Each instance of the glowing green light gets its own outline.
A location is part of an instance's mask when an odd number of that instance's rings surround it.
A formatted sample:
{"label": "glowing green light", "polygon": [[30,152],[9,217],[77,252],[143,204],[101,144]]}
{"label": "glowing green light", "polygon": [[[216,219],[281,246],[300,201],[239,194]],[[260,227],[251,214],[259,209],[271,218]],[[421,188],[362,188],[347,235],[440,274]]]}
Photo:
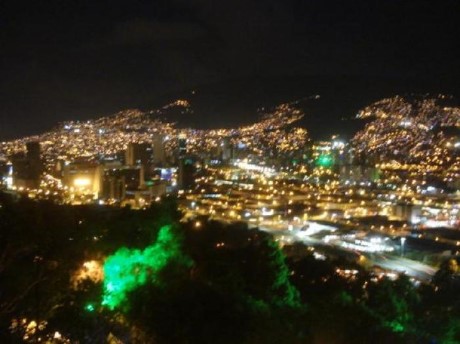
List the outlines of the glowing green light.
{"label": "glowing green light", "polygon": [[275,242],[273,241],[268,242],[272,252],[271,255],[271,263],[272,267],[276,273],[275,278],[271,287],[271,291],[274,296],[273,301],[280,306],[299,307],[301,306],[300,295],[298,291],[291,283],[289,279],[289,270],[286,264],[284,255]]}
{"label": "glowing green light", "polygon": [[88,304],[85,306],[85,310],[89,312],[93,312],[95,309],[94,305],[90,304]]}
{"label": "glowing green light", "polygon": [[321,154],[316,160],[316,165],[321,167],[325,167],[327,168],[332,166],[333,164],[333,157],[329,154]]}
{"label": "glowing green light", "polygon": [[388,322],[388,326],[390,327],[392,331],[397,333],[406,331],[405,330],[405,328],[400,322],[396,321],[390,321],[392,322]]}
{"label": "glowing green light", "polygon": [[158,283],[158,273],[172,260],[176,260],[188,267],[191,263],[190,259],[182,254],[180,246],[180,240],[172,231],[171,226],[165,226],[160,229],[156,242],[143,250],[135,249],[122,248],[107,258],[104,264],[104,278],[103,299],[102,304],[112,310],[120,306],[126,299],[128,293],[133,290],[149,282],[154,283]]}

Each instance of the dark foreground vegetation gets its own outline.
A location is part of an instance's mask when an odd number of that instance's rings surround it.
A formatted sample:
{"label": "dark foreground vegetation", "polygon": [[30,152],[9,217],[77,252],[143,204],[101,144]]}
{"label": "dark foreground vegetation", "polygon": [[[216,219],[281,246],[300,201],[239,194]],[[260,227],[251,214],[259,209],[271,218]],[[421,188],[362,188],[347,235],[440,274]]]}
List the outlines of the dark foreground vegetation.
{"label": "dark foreground vegetation", "polygon": [[[404,275],[395,280],[379,279],[351,263],[329,260],[317,260],[306,247],[298,245],[281,250],[270,235],[256,230],[249,230],[245,224],[224,224],[203,219],[181,224],[175,201],[166,199],[146,210],[136,210],[89,206],[74,207],[14,198],[0,193],[0,343],[28,342],[61,343],[388,343],[460,343],[460,291],[457,278],[458,269],[455,260],[448,261],[442,266],[431,284],[417,287]],[[144,279],[126,292],[121,303],[112,308],[103,303],[103,296],[109,287],[103,281],[90,278],[76,281],[75,276],[85,262],[105,260],[125,246],[125,252],[141,252],[158,240],[157,233],[165,224],[170,226],[174,244],[163,267],[157,270],[147,265]],[[141,274],[142,263],[134,263],[127,273],[127,277]],[[350,275],[338,273],[344,269],[357,269],[357,273]],[[168,242],[161,252],[168,252]]]}

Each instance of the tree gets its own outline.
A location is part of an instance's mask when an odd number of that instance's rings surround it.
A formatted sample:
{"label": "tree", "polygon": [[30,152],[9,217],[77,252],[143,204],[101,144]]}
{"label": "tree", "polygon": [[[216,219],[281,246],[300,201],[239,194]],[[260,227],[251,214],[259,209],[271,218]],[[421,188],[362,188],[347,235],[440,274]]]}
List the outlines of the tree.
{"label": "tree", "polygon": [[415,308],[420,301],[419,297],[412,283],[406,275],[400,275],[397,280],[392,281],[386,277],[379,282],[370,284],[368,288],[368,298],[365,303],[371,314],[375,316],[380,320],[381,326],[386,327],[397,333],[413,332],[415,329],[414,314]]}

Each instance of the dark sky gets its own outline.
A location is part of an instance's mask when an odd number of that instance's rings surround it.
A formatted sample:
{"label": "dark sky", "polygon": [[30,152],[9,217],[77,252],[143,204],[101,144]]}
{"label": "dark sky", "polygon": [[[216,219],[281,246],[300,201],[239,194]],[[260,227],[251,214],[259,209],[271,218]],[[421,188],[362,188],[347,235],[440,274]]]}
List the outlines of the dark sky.
{"label": "dark sky", "polygon": [[[271,85],[265,94],[277,94],[277,80],[304,80],[292,83],[292,95],[313,92],[317,82],[322,92],[340,93],[332,102],[373,89],[373,97],[386,96],[392,89],[410,91],[412,87],[431,92],[448,92],[458,95],[460,75],[460,0],[427,1],[367,0],[332,1],[324,0],[156,0],[144,1],[134,0],[118,1],[45,0],[41,1],[2,0],[0,4],[0,140],[41,132],[66,119],[87,119],[134,107],[146,108],[156,106],[190,90],[221,90],[220,97],[225,99],[227,91],[247,94],[244,85],[250,88]],[[219,126],[218,106],[210,106],[206,115],[206,106],[202,106],[203,116],[212,121],[211,110]],[[201,99],[202,103],[215,101],[215,93],[210,92],[207,101],[205,95]],[[238,96],[233,95],[221,104],[238,103]],[[232,116],[247,116],[246,112],[235,107]],[[282,93],[289,94],[289,87],[284,84]],[[326,110],[321,116],[329,116]]]}

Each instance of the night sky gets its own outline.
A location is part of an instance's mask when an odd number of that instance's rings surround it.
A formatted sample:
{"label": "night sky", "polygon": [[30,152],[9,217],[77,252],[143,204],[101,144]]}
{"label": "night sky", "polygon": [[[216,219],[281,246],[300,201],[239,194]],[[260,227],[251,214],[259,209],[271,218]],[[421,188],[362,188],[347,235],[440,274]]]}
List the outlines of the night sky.
{"label": "night sky", "polygon": [[330,120],[351,115],[367,102],[401,92],[442,92],[460,96],[460,1],[392,1],[262,0],[239,0],[229,1],[207,0],[110,1],[50,0],[37,1],[3,0],[0,4],[0,140],[38,133],[49,129],[61,120],[94,118],[128,108],[148,109],[160,106],[172,99],[191,95],[191,90],[196,90],[194,123],[199,126],[231,125],[231,121],[255,119],[255,109],[266,103],[319,93],[323,96],[321,106],[312,105],[311,115],[319,128]]}

